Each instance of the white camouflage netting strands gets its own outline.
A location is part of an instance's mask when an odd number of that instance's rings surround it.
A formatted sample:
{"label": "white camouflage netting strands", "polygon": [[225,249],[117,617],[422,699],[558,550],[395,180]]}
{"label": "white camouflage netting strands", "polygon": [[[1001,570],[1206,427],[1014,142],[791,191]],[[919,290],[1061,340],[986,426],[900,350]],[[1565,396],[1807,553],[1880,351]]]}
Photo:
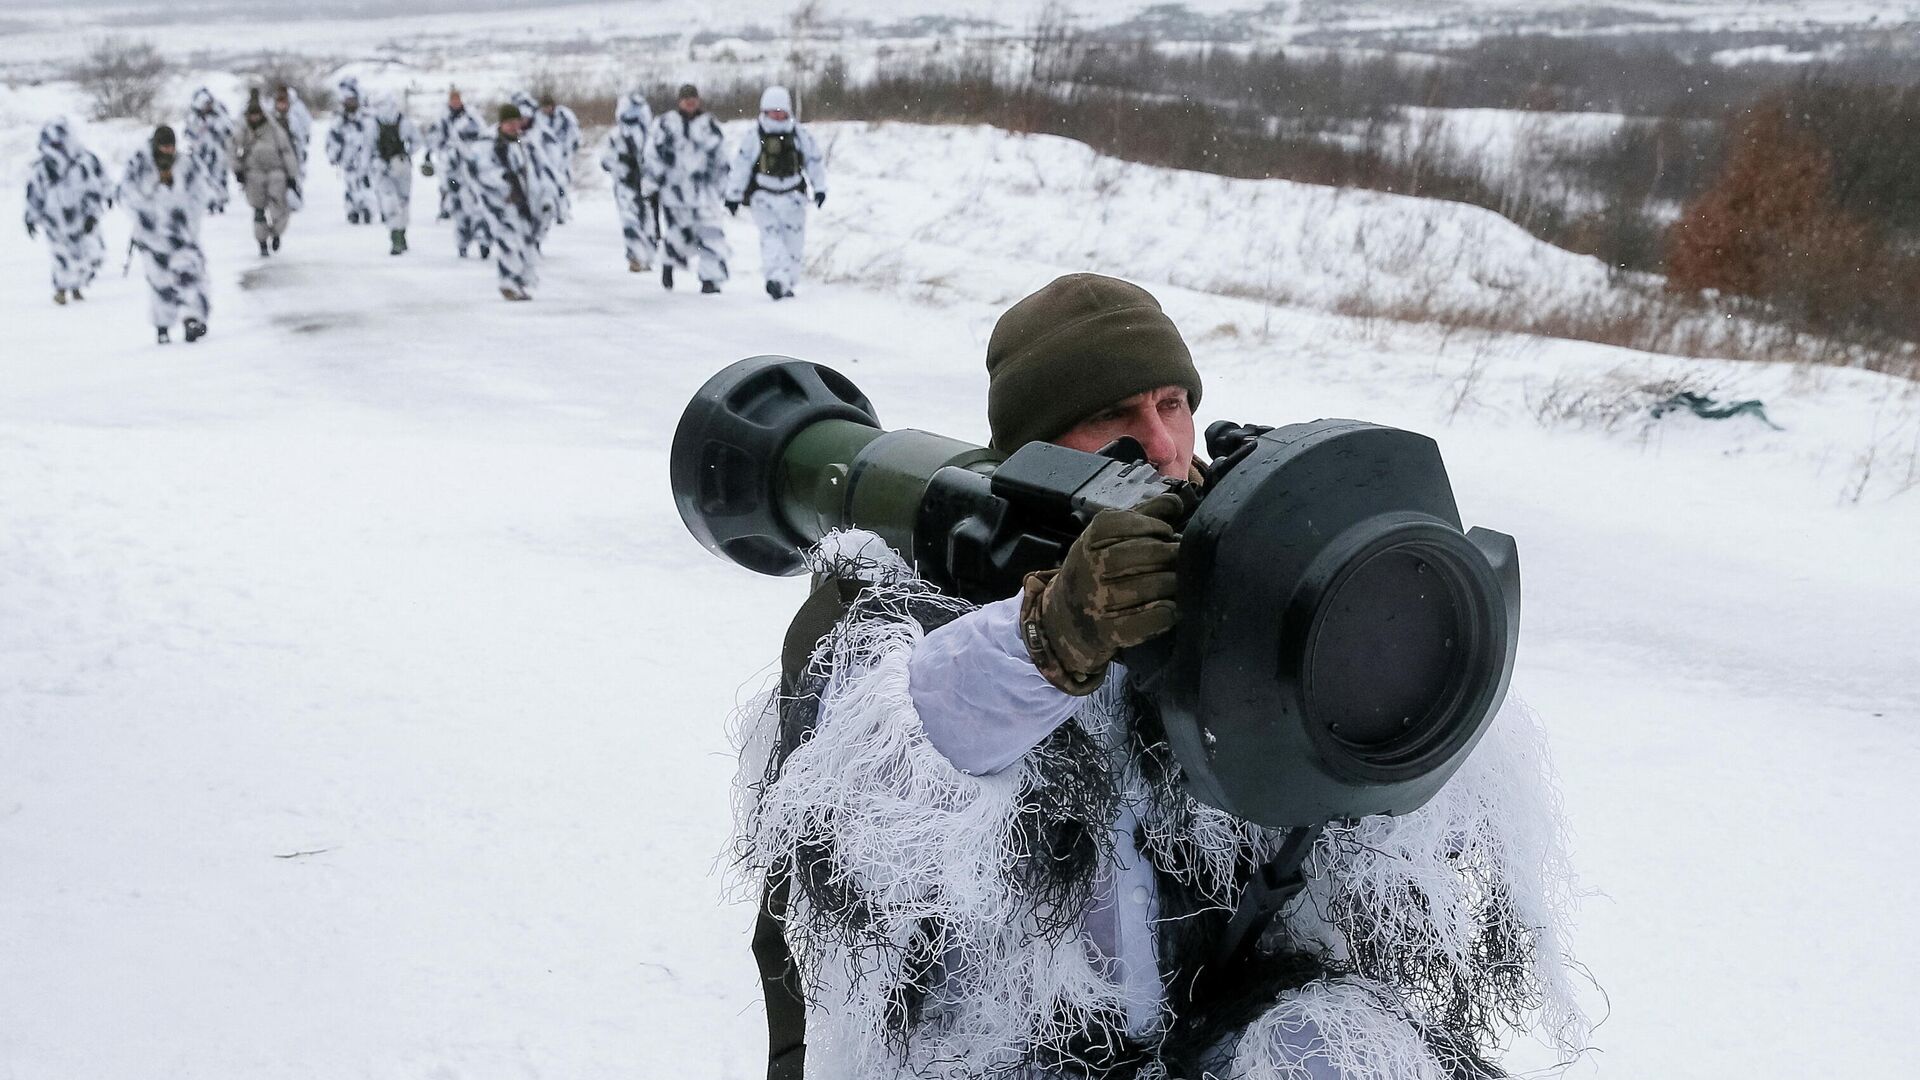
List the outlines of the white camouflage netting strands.
{"label": "white camouflage netting strands", "polygon": [[[1511,697],[1460,771],[1423,809],[1402,817],[1375,816],[1329,830],[1315,850],[1304,895],[1287,914],[1286,929],[1296,940],[1316,947],[1336,963],[1372,974],[1392,971],[1395,985],[1412,988],[1413,1005],[1437,1019],[1488,1001],[1526,1002],[1526,1011],[1463,1016],[1475,1029],[1531,1031],[1566,1056],[1584,1048],[1588,1024],[1574,993],[1570,932],[1577,887],[1566,853],[1564,818],[1543,728],[1532,710]],[[1484,994],[1488,980],[1501,983],[1504,993]]]}
{"label": "white camouflage netting strands", "polygon": [[[846,533],[824,544],[816,565],[861,564],[862,577],[882,582],[815,652],[809,671],[824,676],[816,725],[771,775],[781,719],[776,694],[757,700],[735,734],[742,755],[735,790],[739,853],[749,886],[827,842],[826,887],[853,899],[841,910],[826,913],[809,906],[818,889],[795,888],[786,932],[808,987],[809,1061],[829,1076],[981,1076],[1027,1068],[1032,1047],[1062,1047],[1099,1018],[1124,1011],[1123,993],[1097,968],[1078,933],[1061,933],[1081,912],[1022,891],[1008,871],[1034,855],[1018,822],[1037,776],[1037,752],[995,776],[960,773],[926,740],[908,691],[908,659],[924,633],[907,604],[964,605],[931,595],[878,541]],[[1568,1055],[1581,1047],[1586,1023],[1573,997],[1566,934],[1573,889],[1562,846],[1559,811],[1539,725],[1525,708],[1508,707],[1443,794],[1415,814],[1330,827],[1314,851],[1307,890],[1271,934],[1324,958],[1334,975],[1292,991],[1250,1024],[1234,1051],[1231,1076],[1258,1080],[1343,1076],[1351,1080],[1439,1080],[1473,1073],[1477,1046],[1454,1033],[1532,1030]],[[1144,848],[1182,849],[1199,895],[1230,908],[1238,899],[1237,863],[1271,852],[1280,835],[1190,801],[1179,813],[1142,813]],[[1110,684],[1076,718],[1095,739],[1128,719],[1120,688]],[[901,1039],[899,986],[925,991],[921,1021]],[[1146,790],[1137,768],[1114,761],[1130,798]],[[939,964],[911,968],[915,952]]]}

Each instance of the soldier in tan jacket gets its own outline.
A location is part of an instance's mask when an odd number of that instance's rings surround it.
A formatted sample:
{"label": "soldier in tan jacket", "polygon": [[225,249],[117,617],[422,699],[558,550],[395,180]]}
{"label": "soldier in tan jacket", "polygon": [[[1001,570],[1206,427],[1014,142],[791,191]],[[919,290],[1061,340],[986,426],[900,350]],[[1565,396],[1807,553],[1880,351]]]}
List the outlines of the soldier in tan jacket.
{"label": "soldier in tan jacket", "polygon": [[275,123],[269,123],[256,90],[247,103],[243,125],[235,136],[232,155],[236,176],[254,213],[254,234],[263,257],[278,249],[290,215],[289,192],[300,174],[299,159],[286,129]]}

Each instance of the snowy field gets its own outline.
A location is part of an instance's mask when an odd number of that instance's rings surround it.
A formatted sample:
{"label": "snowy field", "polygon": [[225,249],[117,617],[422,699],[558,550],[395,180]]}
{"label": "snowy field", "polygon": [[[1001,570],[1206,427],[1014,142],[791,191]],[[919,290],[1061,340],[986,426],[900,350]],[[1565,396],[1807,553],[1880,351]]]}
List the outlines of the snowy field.
{"label": "snowy field", "polygon": [[[869,393],[885,422],[984,440],[985,338],[1004,303],[1070,269],[1121,272],[1153,288],[1188,335],[1208,384],[1201,422],[1355,416],[1430,432],[1441,441],[1466,520],[1514,533],[1526,568],[1527,603],[1517,687],[1550,725],[1588,898],[1577,938],[1602,1024],[1569,1077],[1735,1080],[1909,1076],[1920,828],[1901,795],[1920,766],[1920,396],[1910,384],[1855,372],[1688,361],[1577,343],[1459,334],[1332,313],[1355,291],[1604,289],[1598,265],[1542,246],[1480,210],[1288,184],[1235,182],[1103,161],[1072,143],[979,131],[837,125],[818,131],[833,148],[834,194],[814,223],[812,276],[788,304],[764,298],[750,226],[734,222],[735,281],[706,298],[625,271],[610,195],[591,164],[575,222],[556,231],[534,303],[501,303],[488,265],[458,260],[421,182],[410,256],[389,258],[383,231],[343,223],[334,175],[318,166],[280,257],[258,259],[242,211],[208,221],[213,333],[198,345],[153,346],[140,275],[119,276],[127,224],[111,216],[108,271],[80,306],[49,303],[44,249],[10,228],[0,253],[0,972],[0,1075],[21,1080],[756,1077],[765,1065],[748,907],[725,901],[729,711],[766,683],[801,583],[756,577],[707,555],[679,525],[665,479],[671,430],[693,389],[734,358],[776,351],[837,365]],[[1780,427],[1608,412],[1650,382],[1761,400]],[[81,109],[68,87],[0,91],[0,175],[17,194],[39,119]],[[140,136],[130,125],[82,127],[114,169]],[[1510,1067],[1550,1065],[1539,1048],[1518,1046]],[[942,188],[924,173],[937,162],[960,178]]]}

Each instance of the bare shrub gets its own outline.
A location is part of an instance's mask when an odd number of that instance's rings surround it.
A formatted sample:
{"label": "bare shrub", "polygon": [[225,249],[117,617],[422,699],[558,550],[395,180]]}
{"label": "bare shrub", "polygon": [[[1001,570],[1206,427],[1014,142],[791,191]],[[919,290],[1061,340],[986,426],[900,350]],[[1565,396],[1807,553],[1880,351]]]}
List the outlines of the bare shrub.
{"label": "bare shrub", "polygon": [[329,62],[287,53],[269,52],[245,70],[260,89],[263,100],[270,100],[278,89],[285,87],[295,92],[311,111],[318,113],[331,111],[336,106],[336,89],[330,74],[334,66]]}
{"label": "bare shrub", "polygon": [[93,118],[99,120],[115,118],[152,119],[154,102],[164,88],[170,67],[155,45],[149,40],[109,36],[94,42],[86,54],[71,70],[70,75],[88,94]]}
{"label": "bare shrub", "polygon": [[1618,368],[1596,378],[1580,379],[1561,374],[1538,392],[1529,387],[1523,394],[1530,412],[1543,428],[1570,427],[1613,433],[1635,420],[1647,425],[1654,419],[1654,408],[1686,392],[1710,398],[1720,393],[1715,385],[1698,383],[1692,376],[1683,374],[1650,377],[1626,368]]}

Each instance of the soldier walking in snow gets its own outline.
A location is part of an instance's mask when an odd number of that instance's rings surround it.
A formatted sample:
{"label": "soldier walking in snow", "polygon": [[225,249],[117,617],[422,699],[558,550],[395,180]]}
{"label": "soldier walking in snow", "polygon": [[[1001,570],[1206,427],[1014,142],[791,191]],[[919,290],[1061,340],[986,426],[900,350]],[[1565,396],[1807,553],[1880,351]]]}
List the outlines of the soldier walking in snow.
{"label": "soldier walking in snow", "polygon": [[532,95],[523,91],[515,94],[511,100],[522,118],[521,143],[541,185],[550,193],[554,209],[551,224],[564,224],[571,219],[570,188],[571,158],[552,118],[543,114]]}
{"label": "soldier walking in snow", "polygon": [[[448,155],[445,151],[451,127],[468,119],[461,93],[457,88],[449,88],[446,113],[429,124],[422,132],[425,148],[421,168],[422,178],[437,178],[438,206],[435,221],[451,220],[456,197],[453,186],[457,178],[455,169],[445,164]],[[442,153],[443,164],[437,167],[433,159],[436,153]]]}
{"label": "soldier walking in snow", "polygon": [[227,179],[229,149],[234,133],[234,122],[230,112],[214,97],[209,89],[202,87],[194,93],[185,128],[191,154],[197,159],[207,182],[208,210],[216,214],[224,214],[229,198]]}
{"label": "soldier walking in snow", "polygon": [[536,131],[540,138],[543,149],[551,161],[557,182],[556,223],[567,223],[571,218],[571,192],[574,182],[574,160],[580,148],[582,128],[575,112],[569,107],[558,104],[551,93],[544,93],[540,99],[536,122]]}
{"label": "soldier walking in snow", "polygon": [[663,261],[662,284],[672,289],[674,268],[690,269],[697,265],[703,293],[718,293],[729,275],[727,263],[730,253],[719,219],[720,190],[726,178],[724,135],[715,119],[702,109],[697,89],[691,84],[681,86],[675,110],[658,116],[652,125],[643,163],[643,194],[654,201],[660,215]]}
{"label": "soldier walking in snow", "polygon": [[409,224],[412,175],[412,156],[421,141],[418,129],[402,110],[397,100],[390,96],[381,98],[374,113],[377,123],[373,168],[375,193],[382,221],[389,229],[392,255],[401,255],[407,251],[406,230]]}
{"label": "soldier walking in snow", "polygon": [[312,122],[311,114],[292,87],[283,85],[274,92],[272,119],[287,133],[297,158],[297,169],[290,175],[287,200],[289,211],[296,211],[302,208]]}
{"label": "soldier walking in snow", "polygon": [[253,232],[263,258],[278,249],[290,215],[289,193],[298,176],[299,162],[289,134],[281,125],[268,121],[256,92],[249,100],[244,116],[244,126],[234,142],[233,155],[236,176],[253,211]]}
{"label": "soldier walking in snow", "polygon": [[599,166],[609,174],[621,223],[630,272],[643,272],[650,269],[657,247],[656,223],[643,196],[643,164],[653,113],[642,92],[634,89],[622,98],[616,118],[599,158]]}
{"label": "soldier walking in snow", "polygon": [[63,118],[47,122],[38,137],[39,156],[33,163],[26,189],[24,223],[29,238],[44,231],[52,262],[53,299],[57,305],[84,299],[82,289],[90,286],[104,259],[104,243],[99,222],[113,198],[99,159],[80,144]]}
{"label": "soldier walking in snow", "polygon": [[151,296],[150,310],[160,344],[168,343],[170,326],[180,321],[189,343],[206,334],[209,311],[207,267],[198,236],[202,215],[207,212],[209,183],[199,161],[194,156],[178,157],[173,129],[163,125],[156,129],[147,146],[135,152],[126,165],[115,195],[134,222],[132,246],[142,253]]}
{"label": "soldier walking in snow", "polygon": [[373,178],[374,146],[378,127],[362,106],[360,89],[356,79],[348,76],[339,82],[340,113],[328,135],[327,158],[341,173],[346,216],[349,223],[365,224],[373,222]]}
{"label": "soldier walking in snow", "polygon": [[794,285],[802,266],[809,186],[815,208],[823,205],[826,197],[825,163],[813,138],[793,117],[790,94],[784,87],[772,86],[762,94],[758,124],[741,139],[729,177],[726,207],[734,215],[743,203],[750,206],[759,231],[766,291],[775,301],[794,295]]}
{"label": "soldier walking in snow", "polygon": [[516,105],[501,105],[495,138],[475,144],[465,159],[463,182],[478,202],[492,238],[501,295],[509,301],[531,300],[531,290],[538,282],[539,241],[553,212],[551,193],[537,173],[523,140],[525,121]]}
{"label": "soldier walking in snow", "polygon": [[447,113],[429,126],[425,133],[427,151],[422,167],[422,176],[434,176],[433,155],[439,153],[441,205],[440,218],[452,220],[457,253],[462,258],[467,257],[469,245],[478,242],[480,258],[488,258],[491,242],[486,219],[477,197],[461,179],[467,174],[467,160],[488,137],[479,117],[465,109],[460,91],[454,89],[449,92]]}

